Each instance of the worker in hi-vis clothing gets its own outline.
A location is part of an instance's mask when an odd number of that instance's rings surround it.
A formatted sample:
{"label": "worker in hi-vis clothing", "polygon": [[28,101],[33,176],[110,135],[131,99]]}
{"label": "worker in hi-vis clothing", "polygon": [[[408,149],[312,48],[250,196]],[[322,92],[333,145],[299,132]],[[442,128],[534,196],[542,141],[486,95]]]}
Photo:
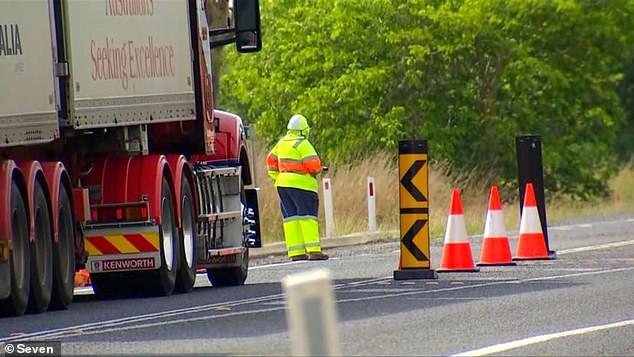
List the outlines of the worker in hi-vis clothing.
{"label": "worker in hi-vis clothing", "polygon": [[321,252],[318,221],[318,208],[319,204],[317,175],[322,171],[321,161],[314,148],[308,140],[310,128],[304,116],[296,114],[291,117],[287,127],[287,134],[278,141],[267,157],[268,174],[273,178],[280,198],[283,218],[283,228],[288,254],[292,261],[303,260],[325,260],[329,257]]}

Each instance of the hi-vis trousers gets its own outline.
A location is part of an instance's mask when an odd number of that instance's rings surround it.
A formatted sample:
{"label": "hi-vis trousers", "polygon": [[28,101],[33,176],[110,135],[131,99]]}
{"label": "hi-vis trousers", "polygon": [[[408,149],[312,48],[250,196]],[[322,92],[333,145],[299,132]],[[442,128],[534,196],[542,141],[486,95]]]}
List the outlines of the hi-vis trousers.
{"label": "hi-vis trousers", "polygon": [[283,222],[284,234],[289,258],[290,257],[301,255],[312,252],[321,252],[319,235],[318,218],[318,212],[319,200],[316,192],[294,188],[282,187],[277,187],[281,203],[281,209],[284,220]]}

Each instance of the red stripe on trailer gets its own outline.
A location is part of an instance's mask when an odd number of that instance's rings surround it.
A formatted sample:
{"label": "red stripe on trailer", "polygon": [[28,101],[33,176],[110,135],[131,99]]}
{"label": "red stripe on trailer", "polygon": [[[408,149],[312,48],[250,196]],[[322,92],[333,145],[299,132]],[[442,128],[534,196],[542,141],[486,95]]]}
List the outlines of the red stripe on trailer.
{"label": "red stripe on trailer", "polygon": [[158,250],[141,234],[126,234],[124,235],[123,235],[127,240],[139,250],[139,252],[154,252]]}
{"label": "red stripe on trailer", "polygon": [[105,255],[110,254],[120,254],[121,252],[103,236],[92,236],[86,238],[89,242],[95,246],[99,251]]}

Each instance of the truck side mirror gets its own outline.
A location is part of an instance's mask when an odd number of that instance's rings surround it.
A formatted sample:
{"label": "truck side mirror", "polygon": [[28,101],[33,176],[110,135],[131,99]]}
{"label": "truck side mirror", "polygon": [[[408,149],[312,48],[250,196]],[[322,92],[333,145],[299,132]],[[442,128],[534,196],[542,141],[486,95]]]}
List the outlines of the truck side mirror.
{"label": "truck side mirror", "polygon": [[262,46],[261,37],[259,0],[234,0],[235,21],[236,35],[236,43],[237,51],[243,53],[260,51]]}
{"label": "truck side mirror", "polygon": [[252,124],[244,126],[244,130],[245,138],[246,139],[254,140],[256,136],[256,129],[254,124]]}

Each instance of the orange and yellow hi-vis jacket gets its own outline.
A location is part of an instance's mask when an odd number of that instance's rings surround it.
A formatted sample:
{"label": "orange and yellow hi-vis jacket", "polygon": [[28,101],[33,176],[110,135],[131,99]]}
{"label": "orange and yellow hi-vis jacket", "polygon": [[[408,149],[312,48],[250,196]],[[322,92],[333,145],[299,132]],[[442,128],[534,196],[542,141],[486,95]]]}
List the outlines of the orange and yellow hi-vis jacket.
{"label": "orange and yellow hi-vis jacket", "polygon": [[303,136],[299,135],[297,131],[289,130],[289,132],[281,139],[278,142],[267,156],[267,167],[269,176],[275,180],[275,187],[289,187],[318,192],[318,185],[316,175],[321,172],[322,167],[320,159],[311,143]]}

